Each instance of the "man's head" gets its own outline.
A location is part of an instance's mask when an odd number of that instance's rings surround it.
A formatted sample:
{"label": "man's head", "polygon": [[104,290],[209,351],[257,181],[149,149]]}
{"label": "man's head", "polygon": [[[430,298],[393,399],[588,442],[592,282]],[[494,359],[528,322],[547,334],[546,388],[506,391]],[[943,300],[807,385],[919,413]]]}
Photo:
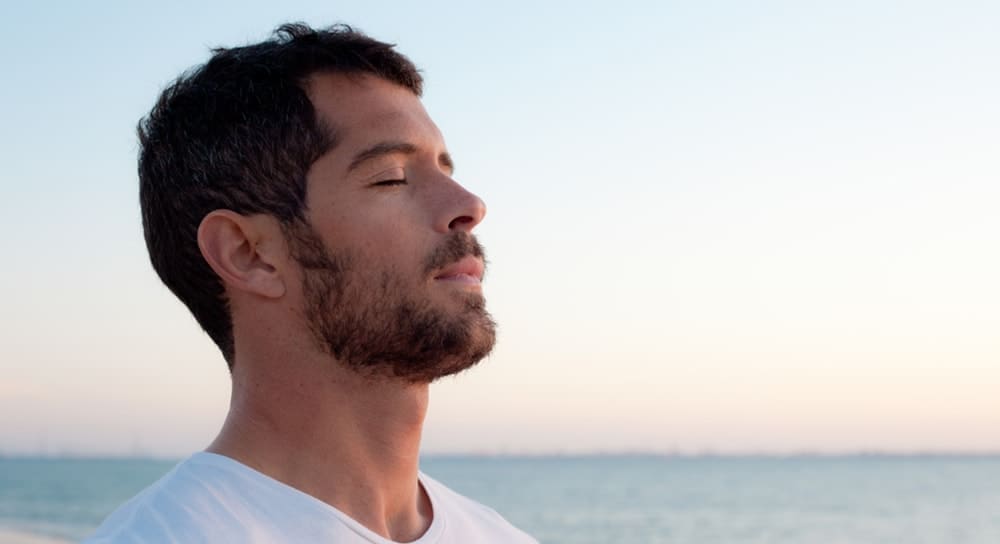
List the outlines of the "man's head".
{"label": "man's head", "polygon": [[[485,309],[477,278],[482,274],[482,251],[470,233],[486,212],[481,201],[451,180],[452,164],[439,132],[419,102],[422,80],[412,63],[387,45],[342,26],[318,32],[302,25],[284,25],[272,40],[246,47],[218,50],[207,64],[185,75],[165,91],[151,114],[140,123],[140,196],[145,233],[151,260],[163,282],[186,304],[232,366],[237,359],[232,312],[254,312],[253,307],[231,308],[236,290],[247,301],[290,298],[319,350],[362,372],[424,382],[466,368],[486,355],[494,342],[494,326]],[[253,238],[240,229],[263,217],[278,224],[298,281],[289,291],[257,290],[237,269],[256,258]],[[284,267],[262,260],[262,270],[291,279]]]}

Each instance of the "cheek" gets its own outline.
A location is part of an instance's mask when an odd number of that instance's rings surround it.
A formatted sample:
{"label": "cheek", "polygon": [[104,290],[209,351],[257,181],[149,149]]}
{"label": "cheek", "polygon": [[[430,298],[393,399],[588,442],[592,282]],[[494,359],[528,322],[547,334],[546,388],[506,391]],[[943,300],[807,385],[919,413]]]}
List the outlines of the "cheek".
{"label": "cheek", "polygon": [[412,277],[423,273],[425,265],[433,249],[433,243],[399,222],[393,222],[358,233],[358,243],[355,247],[362,257],[363,261],[373,268],[393,272],[403,277]]}
{"label": "cheek", "polygon": [[369,255],[398,255],[412,250],[413,241],[411,238],[412,228],[408,228],[404,222],[394,218],[389,218],[384,221],[372,222],[367,222],[352,229],[351,239],[355,241],[355,245]]}
{"label": "cheek", "polygon": [[331,217],[325,228],[324,237],[332,249],[357,254],[364,266],[389,271],[395,270],[405,276],[423,272],[424,265],[435,247],[434,230],[428,227],[423,207],[415,204],[420,200],[399,198],[405,195],[392,195],[392,198],[381,198],[377,203],[371,202],[358,203],[351,209],[342,210]]}
{"label": "cheek", "polygon": [[423,208],[410,199],[393,198],[382,201],[379,206],[372,206],[358,224],[361,228],[358,234],[368,239],[370,243],[377,244],[384,248],[392,248],[394,252],[412,250],[411,245],[417,245],[425,241],[426,236],[432,232],[428,227]]}

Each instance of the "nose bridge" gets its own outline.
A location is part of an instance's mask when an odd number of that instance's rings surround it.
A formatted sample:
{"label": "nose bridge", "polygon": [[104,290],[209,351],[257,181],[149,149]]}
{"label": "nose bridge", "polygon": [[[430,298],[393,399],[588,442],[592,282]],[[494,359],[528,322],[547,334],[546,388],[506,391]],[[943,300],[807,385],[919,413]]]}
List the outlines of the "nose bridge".
{"label": "nose bridge", "polygon": [[456,230],[470,231],[483,220],[486,212],[486,206],[482,199],[467,189],[447,174],[441,173],[441,179],[435,184],[438,188],[438,194],[436,199],[439,203],[436,212],[435,229],[444,233]]}

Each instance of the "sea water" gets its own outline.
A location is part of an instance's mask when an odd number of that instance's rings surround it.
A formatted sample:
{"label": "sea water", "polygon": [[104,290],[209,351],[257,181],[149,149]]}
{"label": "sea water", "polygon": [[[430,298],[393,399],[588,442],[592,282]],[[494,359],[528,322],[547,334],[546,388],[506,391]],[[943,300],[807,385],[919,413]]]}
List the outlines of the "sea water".
{"label": "sea water", "polygon": [[[490,506],[544,543],[563,544],[620,543],[773,544],[1000,543],[1000,457],[980,456],[704,457],[656,456],[528,457],[438,456],[424,458],[421,470],[461,492]],[[111,510],[170,469],[176,461],[129,459],[0,458],[0,527],[77,540],[89,534]]]}

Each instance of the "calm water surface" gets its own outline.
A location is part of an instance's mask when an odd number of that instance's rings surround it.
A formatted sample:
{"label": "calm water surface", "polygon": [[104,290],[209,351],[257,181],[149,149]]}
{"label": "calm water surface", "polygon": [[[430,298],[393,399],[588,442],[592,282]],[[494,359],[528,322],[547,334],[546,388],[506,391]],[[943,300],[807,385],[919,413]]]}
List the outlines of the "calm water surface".
{"label": "calm water surface", "polygon": [[[421,469],[453,488],[492,507],[544,543],[564,544],[617,543],[748,543],[773,544],[1000,543],[1000,457],[907,457],[873,456],[772,458],[764,457],[431,457],[425,459]],[[112,509],[169,470],[176,461],[0,458],[0,526],[74,539],[88,535]]]}

